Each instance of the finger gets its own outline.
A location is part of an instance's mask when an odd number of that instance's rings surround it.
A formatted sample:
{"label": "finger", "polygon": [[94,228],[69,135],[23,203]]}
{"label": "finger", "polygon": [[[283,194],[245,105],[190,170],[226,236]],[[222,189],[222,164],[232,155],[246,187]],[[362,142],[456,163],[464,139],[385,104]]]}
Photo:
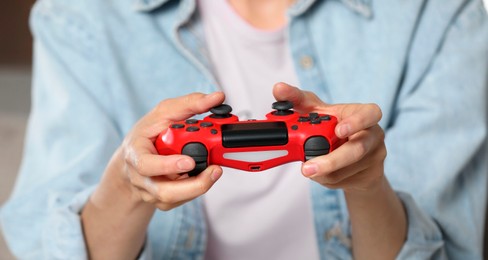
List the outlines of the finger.
{"label": "finger", "polygon": [[342,189],[345,191],[351,190],[360,191],[367,191],[371,189],[380,178],[384,178],[384,171],[382,167],[372,171],[368,169],[357,173],[350,177],[340,182],[333,184],[323,184],[331,189]]}
{"label": "finger", "polygon": [[147,114],[136,124],[135,128],[139,131],[142,136],[152,138],[156,136],[172,122],[186,119],[195,115],[207,112],[213,107],[222,104],[225,98],[223,92],[215,92],[210,94],[194,93],[175,98],[163,100],[151,111]]}
{"label": "finger", "polygon": [[167,156],[151,154],[140,154],[135,160],[131,160],[131,167],[140,174],[144,176],[172,175],[189,172],[195,167],[195,161],[190,157],[186,155],[167,155]]}
{"label": "finger", "polygon": [[343,106],[343,110],[342,108],[340,114],[339,122],[335,130],[336,135],[340,138],[345,138],[350,136],[362,130],[372,127],[377,124],[378,124],[382,117],[382,112],[379,106],[375,104],[355,104],[353,105],[336,105],[339,106]]}
{"label": "finger", "polygon": [[[354,179],[355,180],[361,175],[369,176],[370,180],[373,180],[379,177],[383,174],[383,161],[386,156],[386,149],[384,149],[384,146],[377,146],[373,151],[369,153],[359,161],[338,170],[325,175],[322,175],[312,178],[311,179],[326,186],[330,188],[345,187]],[[362,183],[362,186],[367,186],[367,183]],[[359,179],[363,180],[364,178],[359,178]],[[372,170],[374,169],[380,169],[378,170]]]}
{"label": "finger", "polygon": [[152,194],[145,190],[141,188],[136,187],[137,190],[142,200],[147,203],[156,203],[157,201],[157,200]]}
{"label": "finger", "polygon": [[157,181],[159,177],[150,178],[154,181],[157,188],[156,195],[159,201],[165,204],[175,204],[184,201],[191,200],[207,192],[220,177],[222,174],[222,169],[220,166],[212,165],[207,168],[201,173],[195,177],[172,181],[167,181],[159,182]]}
{"label": "finger", "polygon": [[365,161],[366,157],[355,164],[349,165],[344,168],[329,173],[324,175],[318,175],[311,178],[313,180],[319,183],[328,187],[332,187],[329,185],[340,185],[350,178],[368,168],[369,164]]}
{"label": "finger", "polygon": [[379,125],[360,132],[350,138],[348,142],[347,142],[332,152],[326,155],[314,158],[304,163],[302,167],[303,176],[310,177],[322,176],[346,167],[359,161],[382,142],[385,135]]}
{"label": "finger", "polygon": [[225,98],[223,92],[215,92],[210,94],[194,93],[176,98],[164,100],[156,107],[154,113],[160,117],[172,121],[176,121],[183,120],[192,116],[196,114],[200,114],[208,111],[212,108],[218,105],[222,104]]}
{"label": "finger", "polygon": [[130,181],[134,188],[138,190],[140,194],[145,196],[144,201],[151,202],[149,197],[151,196],[155,199],[152,202],[158,201],[157,196],[159,189],[159,183],[170,182],[177,180],[179,175],[161,175],[149,177],[148,176],[144,176],[140,174],[131,167],[129,170],[129,177]]}
{"label": "finger", "polygon": [[277,101],[288,101],[292,102],[295,110],[301,113],[305,113],[314,111],[318,111],[322,107],[327,105],[317,97],[314,93],[307,91],[301,90],[298,88],[282,82],[276,83],[273,88],[273,95]]}
{"label": "finger", "polygon": [[191,170],[195,167],[195,163],[193,159],[186,155],[181,155],[177,154],[173,155],[158,155],[152,141],[146,138],[133,138],[124,143],[125,152],[124,157],[126,163],[134,170],[140,174],[146,176],[177,174],[187,172]]}

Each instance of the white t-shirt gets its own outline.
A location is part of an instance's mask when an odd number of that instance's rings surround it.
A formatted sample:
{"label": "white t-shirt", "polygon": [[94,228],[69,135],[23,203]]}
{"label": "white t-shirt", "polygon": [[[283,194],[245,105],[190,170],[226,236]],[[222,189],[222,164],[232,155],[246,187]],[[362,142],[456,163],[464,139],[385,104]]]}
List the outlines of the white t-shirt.
{"label": "white t-shirt", "polygon": [[[301,162],[295,162],[260,172],[246,172],[224,167],[223,175],[204,197],[204,204],[208,228],[208,243],[206,259],[247,259],[319,259],[310,198],[310,180],[302,176],[300,169]],[[225,0],[199,0],[199,10],[203,21],[207,46],[216,77],[226,95],[226,103],[233,107],[233,113],[243,120],[252,118],[264,119],[266,113],[271,112],[271,104],[275,101],[272,95],[272,88],[275,83],[282,81],[294,85],[298,85],[289,50],[286,34],[286,28],[270,31],[260,30],[251,26],[239,16]]]}

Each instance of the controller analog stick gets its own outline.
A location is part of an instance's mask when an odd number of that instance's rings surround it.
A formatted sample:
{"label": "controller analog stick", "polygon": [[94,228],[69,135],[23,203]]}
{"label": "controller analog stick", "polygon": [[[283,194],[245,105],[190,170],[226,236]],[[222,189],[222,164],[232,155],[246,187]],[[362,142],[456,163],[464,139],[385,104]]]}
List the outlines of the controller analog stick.
{"label": "controller analog stick", "polygon": [[293,108],[293,103],[289,101],[277,101],[272,104],[272,108],[276,110],[276,111],[273,112],[273,115],[282,116],[290,115],[294,113],[293,112],[291,109]]}
{"label": "controller analog stick", "polygon": [[210,110],[210,112],[213,114],[209,117],[214,118],[227,118],[231,117],[232,107],[226,104],[222,104],[220,105],[215,107]]}

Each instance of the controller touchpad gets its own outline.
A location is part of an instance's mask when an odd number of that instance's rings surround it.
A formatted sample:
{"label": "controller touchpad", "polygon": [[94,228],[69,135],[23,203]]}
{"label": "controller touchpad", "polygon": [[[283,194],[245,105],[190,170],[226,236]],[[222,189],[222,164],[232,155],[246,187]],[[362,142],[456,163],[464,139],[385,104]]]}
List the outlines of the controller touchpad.
{"label": "controller touchpad", "polygon": [[221,129],[222,133],[222,145],[227,148],[247,147],[256,146],[265,146],[284,145],[288,143],[288,135],[285,122],[271,122],[247,123],[239,124],[224,124]]}

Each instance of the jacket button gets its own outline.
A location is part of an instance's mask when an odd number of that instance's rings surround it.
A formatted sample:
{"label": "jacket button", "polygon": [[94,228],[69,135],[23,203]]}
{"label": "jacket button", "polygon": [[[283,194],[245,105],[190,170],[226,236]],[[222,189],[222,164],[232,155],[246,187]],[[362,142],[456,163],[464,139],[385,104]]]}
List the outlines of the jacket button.
{"label": "jacket button", "polygon": [[314,62],[312,57],[307,55],[300,57],[300,66],[304,69],[309,69],[313,67],[314,66]]}

